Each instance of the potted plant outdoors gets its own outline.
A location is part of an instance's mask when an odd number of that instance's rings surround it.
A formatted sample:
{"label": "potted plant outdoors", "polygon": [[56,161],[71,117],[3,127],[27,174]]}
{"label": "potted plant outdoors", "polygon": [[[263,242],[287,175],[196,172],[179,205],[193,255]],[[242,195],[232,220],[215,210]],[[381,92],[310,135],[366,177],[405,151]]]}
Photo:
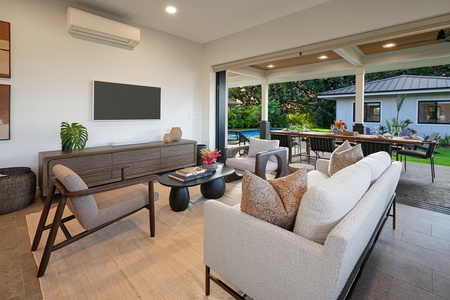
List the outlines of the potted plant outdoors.
{"label": "potted plant outdoors", "polygon": [[80,150],[84,149],[88,139],[88,133],[86,128],[82,125],[78,123],[74,123],[70,124],[67,122],[62,122],[60,128],[60,134],[62,150],[65,151]]}

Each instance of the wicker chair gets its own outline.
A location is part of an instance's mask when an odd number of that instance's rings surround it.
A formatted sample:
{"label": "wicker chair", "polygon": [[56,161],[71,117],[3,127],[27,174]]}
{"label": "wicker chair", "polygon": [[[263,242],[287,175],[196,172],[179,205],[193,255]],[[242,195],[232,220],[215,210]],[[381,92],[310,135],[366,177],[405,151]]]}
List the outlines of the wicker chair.
{"label": "wicker chair", "polygon": [[[57,165],[52,168],[55,175],[43,208],[32,246],[32,251],[37,250],[44,230],[50,230],[39,267],[37,277],[43,276],[48,265],[51,253],[109,225],[144,208],[149,209],[150,229],[150,236],[155,237],[155,215],[154,202],[158,194],[154,192],[153,181],[157,180],[158,175],[149,175],[127,180],[125,174],[125,168],[121,167],[123,180],[105,185],[89,188],[77,174],[65,166]],[[56,190],[61,193],[61,198],[58,203],[54,218],[51,224],[45,226]],[[64,223],[76,219],[85,230],[73,237],[69,232]],[[54,245],[59,227],[64,233],[66,240]],[[66,203],[73,215],[62,218]],[[108,168],[95,170],[91,173],[106,172]],[[142,183],[148,183],[148,187]]]}
{"label": "wicker chair", "polygon": [[[324,158],[318,154],[320,153],[318,152],[323,152],[321,153],[327,152],[331,153],[335,150],[336,146],[336,140],[333,138],[328,138],[310,137],[309,140],[309,145],[310,149],[309,150],[314,152],[315,153],[315,157],[316,159],[320,158]],[[311,157],[310,153],[308,153],[308,164],[310,163],[310,159]]]}
{"label": "wicker chair", "polygon": [[362,149],[364,156],[367,156],[373,153],[381,151],[385,151],[386,152],[392,157],[392,144],[388,143],[371,142],[363,141],[361,143]]}
{"label": "wicker chair", "polygon": [[12,168],[4,168],[0,169],[0,215],[15,211],[29,205],[35,199],[36,181],[36,176],[34,172],[33,173],[29,167],[14,167]]}

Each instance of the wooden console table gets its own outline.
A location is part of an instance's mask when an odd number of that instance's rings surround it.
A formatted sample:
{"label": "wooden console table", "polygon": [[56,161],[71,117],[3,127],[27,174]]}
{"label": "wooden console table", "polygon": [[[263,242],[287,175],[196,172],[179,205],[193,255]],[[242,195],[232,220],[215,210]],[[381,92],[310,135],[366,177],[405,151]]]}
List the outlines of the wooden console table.
{"label": "wooden console table", "polygon": [[48,151],[39,153],[39,177],[38,182],[40,190],[41,196],[47,196],[49,183],[51,179],[54,175],[52,169],[56,164],[62,164],[80,174],[82,178],[88,186],[95,186],[120,180],[121,177],[120,170],[108,170],[104,172],[93,175],[81,175],[85,172],[94,169],[98,169],[121,165],[129,165],[130,167],[126,169],[126,174],[127,178],[133,178],[177,169],[196,165],[197,161],[197,142],[190,140],[180,140],[179,142],[167,143],[161,141],[121,146],[107,146],[86,148],[80,151]]}

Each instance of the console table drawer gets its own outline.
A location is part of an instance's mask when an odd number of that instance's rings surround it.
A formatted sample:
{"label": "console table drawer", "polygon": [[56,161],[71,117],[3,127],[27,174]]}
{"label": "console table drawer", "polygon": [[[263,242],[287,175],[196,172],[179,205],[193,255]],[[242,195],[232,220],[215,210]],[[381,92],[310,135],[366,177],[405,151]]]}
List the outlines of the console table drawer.
{"label": "console table drawer", "polygon": [[156,148],[152,149],[148,149],[128,151],[118,152],[112,154],[112,161],[113,165],[128,164],[135,162],[139,162],[151,160],[156,160],[158,164],[160,158],[161,152],[160,148]]}

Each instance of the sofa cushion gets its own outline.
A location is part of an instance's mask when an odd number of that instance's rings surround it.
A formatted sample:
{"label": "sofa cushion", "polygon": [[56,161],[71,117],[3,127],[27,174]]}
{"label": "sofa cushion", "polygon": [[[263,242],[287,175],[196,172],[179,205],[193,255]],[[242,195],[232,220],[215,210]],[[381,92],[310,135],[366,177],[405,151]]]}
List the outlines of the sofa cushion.
{"label": "sofa cushion", "polygon": [[[269,140],[259,139],[251,137],[250,139],[250,143],[248,152],[248,156],[251,157],[255,157],[257,153],[261,152],[266,151],[274,150],[279,148],[279,140]],[[271,161],[277,162],[276,157],[272,157],[268,159],[272,160]]]}
{"label": "sofa cushion", "polygon": [[391,157],[387,152],[383,151],[378,151],[380,152],[373,153],[365,157],[357,163],[366,164],[370,169],[372,177],[371,181],[373,184],[390,165],[391,165],[392,161]]}
{"label": "sofa cushion", "polygon": [[262,220],[269,222],[273,224],[292,231],[300,202],[307,188],[307,173],[306,169],[301,169],[290,175],[267,181],[245,170],[242,185],[242,197],[240,206],[242,211]]}
{"label": "sofa cushion", "polygon": [[362,151],[361,144],[358,144],[355,146],[353,148],[347,140],[341,145],[331,154],[329,167],[328,171],[328,175],[331,176],[340,170],[361,160],[364,156]]}
{"label": "sofa cushion", "polygon": [[370,186],[371,180],[371,173],[369,167],[364,164],[354,164],[341,170],[326,180],[315,186],[310,188],[303,196],[298,212],[293,232],[323,245],[328,234],[333,228],[356,204],[361,198]]}
{"label": "sofa cushion", "polygon": [[318,171],[317,170],[313,170],[313,171],[308,172],[308,189],[309,189],[319,184],[323,181],[328,179],[330,177],[327,173]]}

